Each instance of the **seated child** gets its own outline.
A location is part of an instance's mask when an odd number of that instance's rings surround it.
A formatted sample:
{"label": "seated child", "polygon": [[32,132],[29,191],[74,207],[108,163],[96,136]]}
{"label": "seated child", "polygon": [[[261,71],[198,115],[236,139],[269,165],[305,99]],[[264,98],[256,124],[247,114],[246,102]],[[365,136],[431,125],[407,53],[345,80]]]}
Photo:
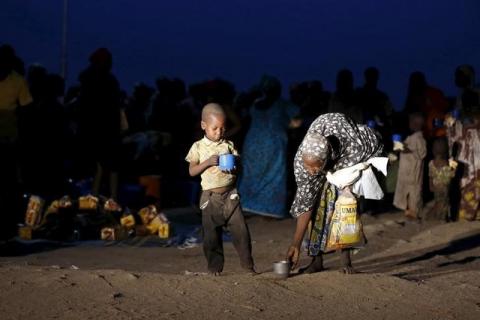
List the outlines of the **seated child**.
{"label": "seated child", "polygon": [[397,182],[394,198],[394,205],[400,209],[405,210],[405,217],[412,219],[418,219],[423,206],[422,195],[424,165],[424,161],[427,151],[426,143],[422,131],[424,123],[424,119],[421,113],[414,113],[409,116],[409,125],[410,129],[413,133],[406,138],[403,144],[405,148],[400,152],[400,157]]}
{"label": "seated child", "polygon": [[189,172],[191,176],[201,175],[202,194],[200,200],[200,209],[202,210],[203,242],[204,253],[207,259],[209,272],[214,275],[220,275],[224,266],[224,259],[222,235],[224,227],[228,228],[232,236],[233,244],[239,256],[242,268],[251,273],[255,273],[253,260],[251,252],[251,244],[250,235],[241,210],[239,197],[236,187],[236,176],[231,172],[221,171],[219,167],[219,155],[228,154],[238,155],[233,143],[224,139],[226,115],[221,107],[217,104],[210,103],[203,108],[201,126],[205,133],[205,137],[193,144],[186,158],[189,163]]}
{"label": "seated child", "polygon": [[429,162],[429,179],[430,189],[434,195],[434,199],[426,207],[423,215],[425,219],[433,219],[446,221],[450,216],[450,206],[449,189],[451,181],[455,175],[455,170],[449,165],[448,156],[448,145],[446,140],[442,138],[439,138],[433,141],[432,151],[434,159]]}

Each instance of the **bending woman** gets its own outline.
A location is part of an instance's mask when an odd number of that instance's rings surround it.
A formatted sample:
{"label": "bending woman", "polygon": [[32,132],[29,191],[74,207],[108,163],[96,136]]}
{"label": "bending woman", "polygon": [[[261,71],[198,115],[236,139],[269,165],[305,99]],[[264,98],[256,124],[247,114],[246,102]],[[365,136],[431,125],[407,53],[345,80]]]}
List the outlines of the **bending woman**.
{"label": "bending woman", "polygon": [[[294,162],[294,171],[297,184],[297,192],[290,213],[298,220],[293,240],[287,252],[287,260],[291,261],[293,269],[298,265],[301,245],[310,220],[312,224],[308,245],[308,255],[312,257],[312,261],[309,266],[299,271],[305,273],[313,273],[323,270],[323,263],[322,254],[325,250],[330,223],[338,194],[337,188],[326,180],[326,171],[334,171],[352,166],[365,161],[381,154],[383,146],[375,131],[365,126],[356,124],[348,117],[339,113],[329,113],[320,116],[313,122],[299,148],[296,154]],[[344,273],[353,273],[350,256],[350,249],[343,249],[342,254],[342,265]]]}

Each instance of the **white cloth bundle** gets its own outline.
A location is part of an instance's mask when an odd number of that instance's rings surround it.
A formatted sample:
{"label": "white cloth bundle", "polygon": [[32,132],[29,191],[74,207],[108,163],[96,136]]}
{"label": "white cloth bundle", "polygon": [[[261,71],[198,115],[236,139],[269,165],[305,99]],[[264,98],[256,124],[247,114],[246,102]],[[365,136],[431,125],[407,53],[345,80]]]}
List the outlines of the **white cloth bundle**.
{"label": "white cloth bundle", "polygon": [[328,181],[340,189],[353,185],[352,192],[358,196],[363,196],[367,199],[379,200],[383,198],[384,194],[379,184],[371,167],[374,167],[386,176],[387,174],[388,157],[374,157],[365,162],[346,168],[337,171],[333,173],[328,172],[326,176]]}

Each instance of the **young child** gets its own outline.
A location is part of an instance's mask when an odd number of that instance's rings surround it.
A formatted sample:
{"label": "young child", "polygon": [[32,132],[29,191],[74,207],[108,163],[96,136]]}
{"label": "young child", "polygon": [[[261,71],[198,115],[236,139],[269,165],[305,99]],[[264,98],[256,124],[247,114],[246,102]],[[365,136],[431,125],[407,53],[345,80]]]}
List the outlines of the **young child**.
{"label": "young child", "polygon": [[202,212],[202,220],[204,239],[203,248],[208,264],[208,269],[210,273],[216,276],[222,272],[224,264],[223,244],[222,237],[223,228],[227,227],[232,236],[234,246],[240,258],[242,268],[251,273],[255,273],[253,259],[251,253],[251,244],[250,235],[241,210],[239,196],[235,186],[237,177],[231,172],[221,171],[219,167],[219,155],[228,154],[238,155],[233,143],[224,139],[226,115],[220,105],[211,103],[206,105],[202,111],[201,127],[205,134],[204,138],[194,143],[185,160],[190,163],[189,172],[191,176],[201,175],[202,194],[200,201],[200,208]]}
{"label": "young child", "polygon": [[425,219],[433,218],[433,219],[446,221],[449,216],[450,210],[450,206],[449,189],[451,181],[455,175],[455,170],[449,165],[448,156],[448,145],[446,140],[442,138],[438,138],[433,142],[432,149],[434,159],[429,162],[429,178],[430,190],[434,193],[434,198],[432,202],[428,204],[423,215]]}
{"label": "young child", "polygon": [[405,210],[405,217],[412,219],[418,219],[421,210],[423,206],[422,196],[424,160],[427,152],[426,143],[422,132],[424,121],[422,114],[418,113],[414,113],[409,116],[409,125],[410,129],[413,133],[405,139],[403,143],[404,147],[400,154],[399,170],[394,199],[394,205],[400,209]]}
{"label": "young child", "polygon": [[480,220],[480,97],[479,93],[472,90],[467,90],[462,95],[461,100],[463,108],[461,111],[461,118],[450,122],[448,130],[450,144],[459,147],[455,156],[461,166],[462,177],[460,183],[460,199],[458,215],[459,220],[465,220],[469,221]]}

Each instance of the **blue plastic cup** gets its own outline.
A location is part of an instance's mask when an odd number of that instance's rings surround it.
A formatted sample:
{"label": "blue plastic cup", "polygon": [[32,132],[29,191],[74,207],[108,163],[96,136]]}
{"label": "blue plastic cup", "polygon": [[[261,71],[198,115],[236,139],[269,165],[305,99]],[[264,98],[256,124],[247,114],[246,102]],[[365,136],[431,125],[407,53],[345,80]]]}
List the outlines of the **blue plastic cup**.
{"label": "blue plastic cup", "polygon": [[392,141],[395,142],[402,142],[402,136],[399,134],[395,134],[393,135],[392,136]]}
{"label": "blue plastic cup", "polygon": [[232,154],[224,154],[219,156],[219,168],[223,171],[229,171],[234,169],[235,165],[235,156]]}
{"label": "blue plastic cup", "polygon": [[443,120],[438,118],[435,118],[433,121],[433,126],[436,128],[442,128],[443,126]]}
{"label": "blue plastic cup", "polygon": [[367,122],[367,126],[370,128],[375,129],[377,124],[376,125],[376,121],[374,120],[370,120],[368,121]]}

